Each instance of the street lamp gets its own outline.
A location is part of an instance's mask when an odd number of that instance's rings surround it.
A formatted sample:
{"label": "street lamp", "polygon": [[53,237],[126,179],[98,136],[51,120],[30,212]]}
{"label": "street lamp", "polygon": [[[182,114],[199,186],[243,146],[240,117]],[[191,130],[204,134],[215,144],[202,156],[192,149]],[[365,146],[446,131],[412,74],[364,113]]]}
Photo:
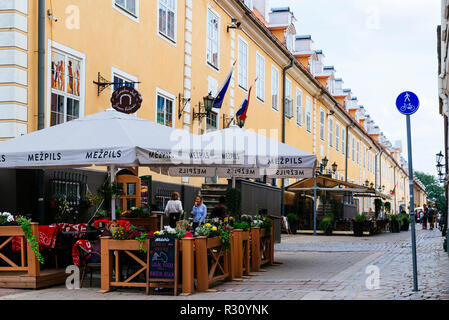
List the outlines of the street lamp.
{"label": "street lamp", "polygon": [[332,170],[334,174],[336,173],[338,165],[337,165],[335,161],[332,165]]}
{"label": "street lamp", "polygon": [[[194,109],[193,112],[193,119],[194,119],[198,118],[200,122],[203,117],[208,115],[212,110],[215,100],[215,99],[211,94],[211,92],[209,92],[208,96],[203,97],[203,104],[202,106],[200,101],[198,105],[199,110],[200,111],[196,113]],[[203,107],[205,111],[206,112],[201,112],[201,108]]]}
{"label": "street lamp", "polygon": [[441,163],[442,160],[444,155],[443,155],[441,151],[437,154],[436,155],[436,160],[438,164]]}
{"label": "street lamp", "polygon": [[328,163],[328,161],[327,157],[326,157],[322,159],[321,164],[323,168],[324,169],[325,169]]}
{"label": "street lamp", "polygon": [[367,179],[364,184],[367,188],[369,185],[369,180]]}

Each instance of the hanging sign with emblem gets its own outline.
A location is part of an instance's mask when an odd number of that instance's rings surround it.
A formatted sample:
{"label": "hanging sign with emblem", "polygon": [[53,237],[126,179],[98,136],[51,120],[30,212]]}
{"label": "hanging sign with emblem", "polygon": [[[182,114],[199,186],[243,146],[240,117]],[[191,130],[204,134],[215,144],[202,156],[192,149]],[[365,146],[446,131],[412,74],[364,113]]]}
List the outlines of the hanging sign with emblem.
{"label": "hanging sign with emblem", "polygon": [[123,113],[130,114],[135,113],[141,106],[143,100],[141,94],[135,89],[131,87],[127,86],[123,86],[114,91],[111,98],[111,104],[114,109],[118,111]]}

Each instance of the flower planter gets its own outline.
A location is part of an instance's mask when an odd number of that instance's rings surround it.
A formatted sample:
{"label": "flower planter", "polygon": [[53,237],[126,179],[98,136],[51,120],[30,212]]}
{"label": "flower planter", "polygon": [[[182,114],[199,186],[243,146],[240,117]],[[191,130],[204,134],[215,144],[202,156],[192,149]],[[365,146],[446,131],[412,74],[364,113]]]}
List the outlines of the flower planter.
{"label": "flower planter", "polygon": [[409,224],[408,220],[404,219],[403,218],[400,230],[403,231],[408,231],[409,229]]}
{"label": "flower planter", "polygon": [[197,288],[198,292],[203,292],[208,291],[211,285],[220,280],[226,280],[230,278],[229,266],[230,252],[226,252],[220,237],[209,238],[202,236],[195,238],[195,253]]}
{"label": "flower planter", "polygon": [[298,226],[298,221],[291,221],[293,222],[289,222],[291,234],[297,234]]}
{"label": "flower planter", "polygon": [[390,222],[390,231],[393,233],[400,233],[400,226],[399,221],[393,220],[391,221]]}
{"label": "flower planter", "polygon": [[148,218],[124,218],[121,220],[126,220],[130,222],[131,224],[137,227],[144,227],[146,232],[147,231],[152,231],[154,232],[160,230],[158,229],[158,225],[157,216],[155,215]]}
{"label": "flower planter", "polygon": [[333,232],[332,228],[329,228],[324,231],[324,235],[328,236],[332,236],[332,230]]}
{"label": "flower planter", "polygon": [[267,233],[266,229],[255,227],[251,228],[251,270],[256,272],[261,270],[261,266],[268,264],[273,265],[274,261],[274,228],[272,225],[271,230],[271,234],[269,238],[266,237]]}
{"label": "flower planter", "polygon": [[362,237],[363,235],[365,222],[362,222],[354,221],[353,226],[354,236],[358,237]]}
{"label": "flower planter", "polygon": [[[101,237],[101,293],[110,292],[112,287],[147,287],[147,282],[131,282],[131,280],[148,270],[148,263],[146,259],[142,259],[135,255],[132,251],[138,251],[141,244],[144,249],[148,250],[148,242],[141,243],[137,240],[115,240],[110,237]],[[182,254],[182,259],[178,262],[183,265],[182,274],[182,283],[181,287],[184,294],[189,294],[193,293],[193,243],[193,239],[182,239],[178,247]],[[124,282],[120,278],[120,252],[127,254],[141,265],[141,269],[129,277]],[[115,259],[115,277],[113,280],[113,259]]]}

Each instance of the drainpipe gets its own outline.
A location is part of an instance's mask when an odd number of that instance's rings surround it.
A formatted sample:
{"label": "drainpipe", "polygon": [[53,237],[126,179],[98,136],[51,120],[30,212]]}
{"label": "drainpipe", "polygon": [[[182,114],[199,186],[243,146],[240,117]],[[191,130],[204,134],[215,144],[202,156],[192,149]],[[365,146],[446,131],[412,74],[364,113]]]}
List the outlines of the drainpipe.
{"label": "drainpipe", "polygon": [[[378,185],[381,186],[381,156],[383,152],[382,148],[376,155],[376,167],[375,184],[375,189],[376,189]],[[379,185],[378,183],[377,185],[378,180],[378,176],[377,174],[379,171]]]}
{"label": "drainpipe", "polygon": [[[289,65],[283,68],[283,84],[282,105],[282,142],[284,143],[286,142],[285,121],[286,115],[285,104],[286,94],[285,90],[286,84],[286,76],[287,70],[293,67],[294,65],[294,61],[292,58]],[[282,179],[281,192],[281,216],[285,216],[285,181],[286,180]]]}
{"label": "drainpipe", "polygon": [[[45,125],[44,123],[45,119],[45,83],[46,85],[45,76],[45,44],[46,40],[45,25],[46,21],[45,0],[39,0],[38,11],[38,81],[38,130],[44,129]],[[44,170],[36,170],[35,174],[37,189],[37,221],[41,224],[45,224],[44,192]]]}

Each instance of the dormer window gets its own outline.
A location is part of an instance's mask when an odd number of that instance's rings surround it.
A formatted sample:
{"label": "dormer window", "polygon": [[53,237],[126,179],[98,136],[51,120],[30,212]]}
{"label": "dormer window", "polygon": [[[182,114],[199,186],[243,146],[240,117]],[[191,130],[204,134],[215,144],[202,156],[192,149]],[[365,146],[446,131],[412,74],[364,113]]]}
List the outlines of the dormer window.
{"label": "dormer window", "polygon": [[253,0],[244,0],[244,4],[251,10],[253,10]]}

